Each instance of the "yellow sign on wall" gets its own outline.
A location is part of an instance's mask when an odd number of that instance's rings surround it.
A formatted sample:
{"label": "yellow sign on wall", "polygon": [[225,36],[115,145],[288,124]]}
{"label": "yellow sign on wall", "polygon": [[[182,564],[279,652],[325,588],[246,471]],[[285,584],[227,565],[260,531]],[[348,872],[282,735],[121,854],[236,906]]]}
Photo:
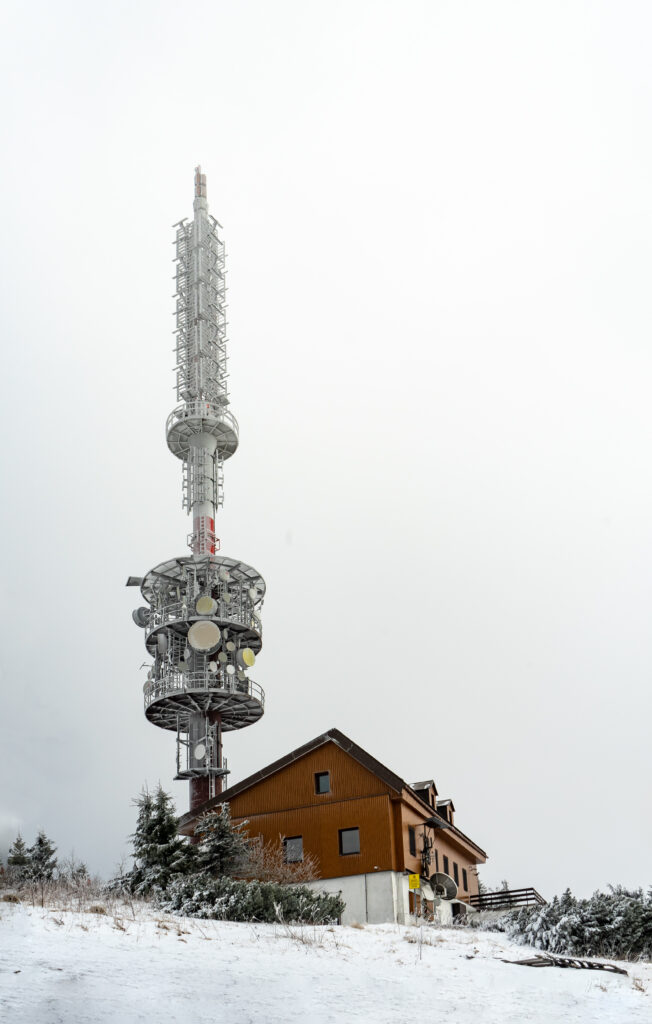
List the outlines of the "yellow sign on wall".
{"label": "yellow sign on wall", "polygon": [[420,874],[409,874],[409,890],[416,890],[420,889]]}

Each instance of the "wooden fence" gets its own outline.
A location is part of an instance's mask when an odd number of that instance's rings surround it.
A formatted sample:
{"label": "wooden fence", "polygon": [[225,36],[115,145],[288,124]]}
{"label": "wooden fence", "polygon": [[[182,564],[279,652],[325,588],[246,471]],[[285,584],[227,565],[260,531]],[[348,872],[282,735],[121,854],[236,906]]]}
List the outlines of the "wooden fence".
{"label": "wooden fence", "polygon": [[499,910],[525,906],[545,905],[547,901],[532,887],[513,890],[503,890],[495,892],[470,895],[470,902],[472,907],[477,910]]}

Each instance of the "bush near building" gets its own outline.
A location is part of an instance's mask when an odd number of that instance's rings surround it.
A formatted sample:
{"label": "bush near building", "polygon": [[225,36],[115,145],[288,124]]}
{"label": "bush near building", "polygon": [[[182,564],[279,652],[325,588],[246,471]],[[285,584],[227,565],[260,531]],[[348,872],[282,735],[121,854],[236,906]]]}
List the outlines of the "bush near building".
{"label": "bush near building", "polygon": [[465,920],[468,925],[486,930],[503,932],[512,940],[550,953],[579,957],[598,957],[625,960],[652,960],[652,887],[646,894],[642,889],[630,890],[617,885],[608,892],[597,892],[587,899],[576,899],[568,888],[561,897],[555,897],[548,905],[532,908],[526,907],[510,912],[492,921],[483,920],[483,915],[471,915]]}

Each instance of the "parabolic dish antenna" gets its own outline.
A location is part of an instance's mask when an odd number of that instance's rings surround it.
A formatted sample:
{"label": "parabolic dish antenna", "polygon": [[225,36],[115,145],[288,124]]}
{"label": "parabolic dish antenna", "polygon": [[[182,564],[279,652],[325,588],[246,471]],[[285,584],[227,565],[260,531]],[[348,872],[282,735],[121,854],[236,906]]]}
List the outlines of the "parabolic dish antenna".
{"label": "parabolic dish antenna", "polygon": [[430,876],[430,884],[434,890],[434,894],[442,899],[447,900],[455,899],[458,889],[457,885],[452,877],[442,872],[437,872]]}
{"label": "parabolic dish antenna", "polygon": [[219,646],[221,635],[219,628],[215,623],[209,620],[202,620],[194,623],[189,630],[188,635],[188,642],[193,649],[201,653],[212,653]]}
{"label": "parabolic dish antenna", "polygon": [[144,628],[148,625],[149,619],[149,609],[143,607],[139,607],[132,612],[132,616],[133,620],[137,626]]}
{"label": "parabolic dish antenna", "polygon": [[198,614],[203,615],[214,615],[217,609],[217,602],[211,597],[207,595],[202,595],[197,601],[195,607]]}
{"label": "parabolic dish antenna", "polygon": [[241,669],[245,670],[252,667],[255,663],[255,655],[252,649],[248,647],[246,647],[239,650],[236,655],[236,659],[237,663]]}
{"label": "parabolic dish antenna", "polygon": [[193,756],[195,760],[199,761],[204,759],[206,754],[206,746],[202,743],[198,743],[194,748],[193,752]]}

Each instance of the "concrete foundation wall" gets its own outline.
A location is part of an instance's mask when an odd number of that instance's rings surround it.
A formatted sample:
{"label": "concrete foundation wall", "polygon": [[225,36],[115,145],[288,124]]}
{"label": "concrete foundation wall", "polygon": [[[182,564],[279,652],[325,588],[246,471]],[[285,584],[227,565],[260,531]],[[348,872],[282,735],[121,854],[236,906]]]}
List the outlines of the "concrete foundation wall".
{"label": "concrete foundation wall", "polygon": [[408,880],[406,874],[390,871],[371,873],[324,879],[306,883],[309,888],[333,894],[341,893],[346,906],[342,918],[342,924],[365,923],[408,923],[410,918],[408,906]]}

